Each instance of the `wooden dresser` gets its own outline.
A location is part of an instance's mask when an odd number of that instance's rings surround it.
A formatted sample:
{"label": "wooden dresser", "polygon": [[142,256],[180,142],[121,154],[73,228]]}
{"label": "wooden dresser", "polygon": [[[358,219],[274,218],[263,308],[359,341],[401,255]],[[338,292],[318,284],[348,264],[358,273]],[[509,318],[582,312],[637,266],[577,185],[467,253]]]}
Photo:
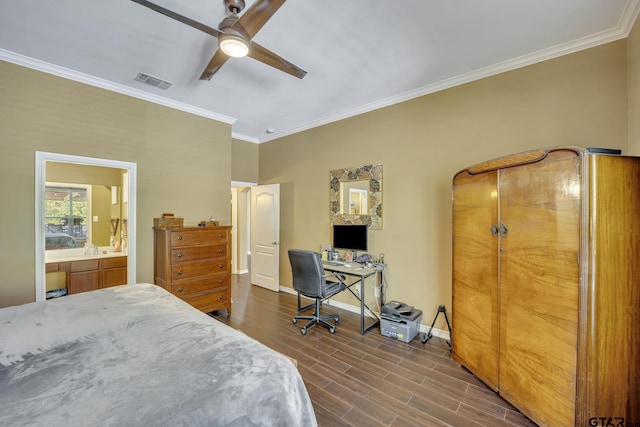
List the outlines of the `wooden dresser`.
{"label": "wooden dresser", "polygon": [[577,147],[561,147],[518,154],[473,166],[457,174],[453,181],[453,261],[452,356],[539,425],[552,426],[574,426],[601,425],[599,419],[613,419],[616,425],[640,422],[640,261],[640,157],[594,154]]}
{"label": "wooden dresser", "polygon": [[231,314],[231,289],[230,226],[210,227],[154,228],[154,283],[179,297],[201,311],[208,312],[225,309]]}

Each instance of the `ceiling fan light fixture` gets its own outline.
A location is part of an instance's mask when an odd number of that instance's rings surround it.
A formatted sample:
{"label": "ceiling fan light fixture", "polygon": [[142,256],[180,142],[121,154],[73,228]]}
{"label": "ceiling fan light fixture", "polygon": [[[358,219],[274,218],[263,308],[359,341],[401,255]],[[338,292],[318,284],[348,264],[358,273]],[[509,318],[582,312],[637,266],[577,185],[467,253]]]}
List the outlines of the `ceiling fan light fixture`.
{"label": "ceiling fan light fixture", "polygon": [[238,35],[232,34],[225,34],[219,38],[219,47],[223,52],[229,56],[234,57],[243,57],[247,55],[249,51],[249,46],[246,40],[242,37]]}

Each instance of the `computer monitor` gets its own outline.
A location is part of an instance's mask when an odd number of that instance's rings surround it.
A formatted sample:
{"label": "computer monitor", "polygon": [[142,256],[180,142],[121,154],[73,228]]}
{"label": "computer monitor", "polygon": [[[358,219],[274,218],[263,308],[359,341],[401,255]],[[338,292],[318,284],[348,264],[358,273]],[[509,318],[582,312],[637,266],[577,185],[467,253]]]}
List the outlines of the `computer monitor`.
{"label": "computer monitor", "polygon": [[368,239],[368,225],[353,225],[337,224],[333,226],[333,248],[340,249],[367,251]]}

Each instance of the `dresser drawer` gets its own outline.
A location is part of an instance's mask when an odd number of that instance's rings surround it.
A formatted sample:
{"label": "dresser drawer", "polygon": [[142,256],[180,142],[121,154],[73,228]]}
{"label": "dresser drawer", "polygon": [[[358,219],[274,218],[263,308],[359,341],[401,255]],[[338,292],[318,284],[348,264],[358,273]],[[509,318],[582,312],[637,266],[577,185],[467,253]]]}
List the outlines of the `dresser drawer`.
{"label": "dresser drawer", "polygon": [[202,246],[184,247],[171,250],[171,265],[183,262],[192,261],[215,258],[216,257],[227,257],[227,245],[226,244]]}
{"label": "dresser drawer", "polygon": [[178,247],[198,245],[207,245],[213,243],[223,243],[228,241],[228,234],[227,230],[208,230],[204,229],[202,230],[177,230],[171,231],[170,238],[172,248],[173,247]]}
{"label": "dresser drawer", "polygon": [[228,288],[230,284],[229,283],[228,275],[223,273],[208,277],[189,280],[180,281],[171,285],[171,293],[182,298],[195,294],[206,292],[222,288]]}
{"label": "dresser drawer", "polygon": [[186,302],[193,306],[195,308],[206,312],[229,307],[229,293],[227,289],[218,291],[181,298]]}
{"label": "dresser drawer", "polygon": [[195,278],[199,277],[227,271],[227,259],[215,259],[205,261],[181,264],[171,267],[171,276],[172,280],[179,280]]}

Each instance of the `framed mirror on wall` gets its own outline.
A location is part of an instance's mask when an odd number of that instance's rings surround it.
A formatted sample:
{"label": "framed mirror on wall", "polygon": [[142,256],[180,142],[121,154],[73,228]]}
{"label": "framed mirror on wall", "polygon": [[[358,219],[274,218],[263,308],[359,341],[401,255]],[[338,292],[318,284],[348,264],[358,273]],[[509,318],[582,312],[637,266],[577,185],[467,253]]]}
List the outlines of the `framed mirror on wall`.
{"label": "framed mirror on wall", "polygon": [[330,171],[330,223],[335,224],[367,224],[372,229],[382,229],[382,163],[357,167],[337,169]]}

